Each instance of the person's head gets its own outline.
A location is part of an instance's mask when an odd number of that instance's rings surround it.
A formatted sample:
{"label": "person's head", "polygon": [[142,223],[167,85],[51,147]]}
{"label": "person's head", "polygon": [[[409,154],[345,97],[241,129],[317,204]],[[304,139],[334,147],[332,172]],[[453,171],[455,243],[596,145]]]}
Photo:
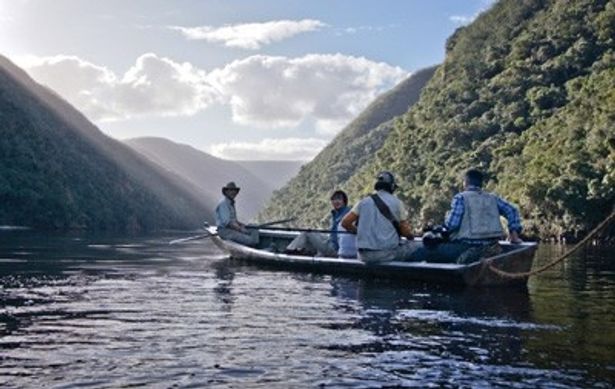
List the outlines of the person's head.
{"label": "person's head", "polygon": [[231,199],[234,199],[240,191],[240,187],[239,187],[233,182],[228,182],[222,189],[222,194],[227,197]]}
{"label": "person's head", "polygon": [[383,190],[388,192],[393,193],[398,187],[395,181],[395,178],[391,172],[387,171],[383,171],[378,174],[376,184],[375,182],[374,189],[377,190]]}
{"label": "person's head", "polygon": [[464,178],[464,184],[466,187],[473,186],[478,187],[482,187],[483,183],[484,176],[482,172],[476,169],[470,169],[465,173]]}
{"label": "person's head", "polygon": [[340,190],[336,190],[331,196],[330,198],[332,206],[335,210],[337,210],[348,204],[348,199],[347,195],[344,191]]}

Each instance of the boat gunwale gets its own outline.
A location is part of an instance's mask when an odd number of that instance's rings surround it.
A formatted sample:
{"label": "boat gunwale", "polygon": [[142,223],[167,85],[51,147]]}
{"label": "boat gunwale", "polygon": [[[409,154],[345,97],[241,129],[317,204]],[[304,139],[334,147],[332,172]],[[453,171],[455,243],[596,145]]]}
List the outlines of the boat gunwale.
{"label": "boat gunwale", "polygon": [[[429,269],[462,272],[482,265],[486,261],[499,262],[502,258],[512,257],[523,252],[537,249],[537,242],[524,242],[516,244],[505,241],[499,241],[500,246],[519,246],[519,247],[500,254],[467,264],[446,263],[442,263],[422,261],[392,261],[376,264],[366,264],[360,259],[317,256],[296,255],[283,253],[277,253],[247,246],[236,242],[225,240],[215,235],[213,239],[218,239],[230,251],[235,251],[245,253],[249,253],[267,260],[281,263],[296,264],[326,264],[335,265],[339,264],[346,265],[350,267],[361,267],[367,269],[384,269],[388,270],[399,269],[407,270],[414,269]],[[259,230],[262,236],[279,236],[292,237],[298,235],[298,232],[286,231]],[[414,238],[413,242],[422,242],[422,238]],[[209,230],[210,233],[215,234],[215,228]],[[245,258],[235,258],[238,259],[247,259]]]}

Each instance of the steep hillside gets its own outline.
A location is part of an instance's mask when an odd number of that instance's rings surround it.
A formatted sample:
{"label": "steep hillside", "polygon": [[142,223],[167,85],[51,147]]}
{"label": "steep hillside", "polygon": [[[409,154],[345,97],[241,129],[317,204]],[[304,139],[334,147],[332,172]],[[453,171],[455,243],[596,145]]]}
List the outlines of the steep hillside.
{"label": "steep hillside", "polygon": [[417,72],[391,90],[379,97],[366,108],[361,114],[339,133],[333,141],[309,163],[302,167],[298,175],[290,181],[288,185],[279,190],[259,217],[264,220],[296,216],[300,223],[313,225],[322,223],[327,214],[328,200],[331,191],[346,187],[346,181],[360,168],[373,157],[393,128],[393,119],[407,111],[419,98],[422,88],[432,76],[437,67],[431,67]]}
{"label": "steep hillside", "polygon": [[80,113],[52,91],[36,83],[24,72],[5,58],[0,56],[0,204],[0,224],[25,225],[40,228],[67,228],[141,231],[165,228],[194,228],[203,220],[212,218],[211,206],[193,195],[194,189],[190,184],[159,168],[126,146],[104,135]]}
{"label": "steep hillside", "polygon": [[419,102],[398,122],[374,160],[355,174],[349,185],[355,195],[369,192],[375,172],[385,168],[394,171],[401,179],[400,195],[411,208],[415,226],[430,221],[441,221],[452,195],[459,187],[463,170],[476,165],[490,174],[488,187],[520,205],[528,233],[544,237],[581,234],[611,211],[615,198],[615,3],[605,0],[548,1],[544,0],[501,0],[469,26],[460,29],[448,39],[446,60],[425,88]]}
{"label": "steep hillside", "polygon": [[[245,161],[237,162],[217,158],[189,146],[175,143],[161,138],[146,137],[127,140],[126,144],[144,155],[155,163],[188,181],[198,189],[198,196],[214,204],[221,198],[221,187],[230,181],[234,181],[242,188],[241,193],[237,200],[237,207],[240,219],[249,220],[254,217],[271,195],[274,190],[285,183],[284,175],[288,176],[298,170],[297,163],[285,161]],[[276,169],[276,174],[272,174],[272,169]]]}

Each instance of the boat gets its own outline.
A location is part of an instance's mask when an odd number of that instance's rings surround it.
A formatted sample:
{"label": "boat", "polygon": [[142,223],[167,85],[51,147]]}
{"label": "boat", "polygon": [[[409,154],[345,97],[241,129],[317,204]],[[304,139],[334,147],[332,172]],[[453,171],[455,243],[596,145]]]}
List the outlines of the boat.
{"label": "boat", "polygon": [[[284,253],[286,246],[300,233],[295,231],[260,230],[260,242],[258,247],[249,247],[229,240],[225,240],[216,235],[216,227],[207,227],[210,238],[216,246],[230,254],[231,259],[264,266],[321,273],[338,274],[352,274],[370,277],[383,277],[448,284],[471,286],[497,286],[526,285],[529,277],[504,277],[491,270],[491,266],[502,271],[513,273],[525,273],[530,271],[537,246],[536,242],[525,242],[515,245],[505,241],[498,242],[503,250],[500,254],[472,263],[467,264],[406,261],[393,261],[375,265],[368,265],[357,259],[347,259],[331,257],[310,256]],[[420,238],[415,238],[415,244],[422,244]]]}

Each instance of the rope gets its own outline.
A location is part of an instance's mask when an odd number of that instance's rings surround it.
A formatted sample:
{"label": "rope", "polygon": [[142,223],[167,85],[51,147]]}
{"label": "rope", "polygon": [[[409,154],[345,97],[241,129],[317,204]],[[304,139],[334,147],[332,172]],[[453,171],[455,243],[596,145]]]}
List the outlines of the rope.
{"label": "rope", "polygon": [[555,260],[537,269],[528,272],[516,273],[512,273],[501,270],[497,268],[493,265],[493,259],[489,259],[484,262],[483,268],[487,267],[492,271],[501,277],[514,279],[517,278],[526,278],[530,276],[538,274],[552,267],[561,262],[587,243],[591,239],[601,230],[611,222],[615,217],[615,210],[613,210],[610,215],[595,228],[590,233],[567,252]]}

